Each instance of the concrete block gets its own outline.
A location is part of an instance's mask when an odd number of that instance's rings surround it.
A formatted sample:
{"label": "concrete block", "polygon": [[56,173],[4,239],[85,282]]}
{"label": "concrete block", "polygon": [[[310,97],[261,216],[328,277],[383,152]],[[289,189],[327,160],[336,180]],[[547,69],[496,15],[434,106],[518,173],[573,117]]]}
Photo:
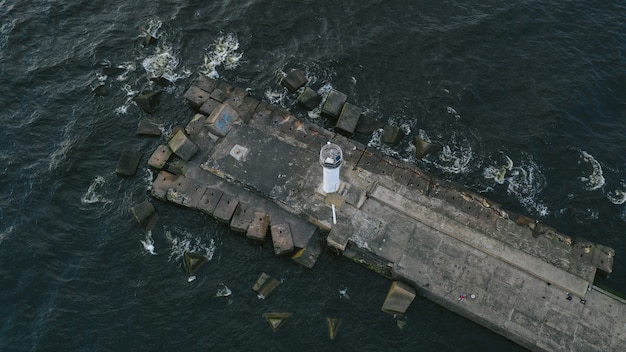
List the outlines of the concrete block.
{"label": "concrete block", "polygon": [[321,252],[321,247],[316,236],[313,236],[309,241],[306,247],[299,249],[292,257],[291,259],[307,268],[311,269],[315,264]]}
{"label": "concrete block", "polygon": [[160,101],[160,96],[162,92],[160,91],[153,92],[149,92],[135,97],[133,99],[138,106],[147,113],[152,114],[155,110]]}
{"label": "concrete block", "polygon": [[192,179],[183,177],[179,177],[176,181],[172,183],[166,194],[166,199],[171,202],[188,208],[196,209],[199,202],[206,189],[206,185]]}
{"label": "concrete block", "polygon": [[599,244],[594,247],[592,260],[591,264],[597,267],[599,274],[606,277],[612,272],[613,262],[613,258],[615,255],[614,249]]}
{"label": "concrete block", "polygon": [[151,120],[146,118],[142,118],[138,123],[138,127],[136,133],[139,136],[159,136],[163,133],[162,132],[159,125],[153,121]]}
{"label": "concrete block", "polygon": [[428,194],[430,185],[430,177],[410,169],[401,167],[397,167],[392,174],[393,179],[397,182],[407,187],[412,190],[419,190],[423,194]]}
{"label": "concrete block", "polygon": [[293,241],[290,227],[288,223],[284,223],[280,224],[275,224],[271,226],[271,234],[274,251],[275,255],[279,256],[291,253],[294,249]]}
{"label": "concrete block", "polygon": [[131,208],[130,207],[130,212],[138,223],[144,232],[146,233],[152,230],[154,227],[158,218],[158,215],[153,205],[149,201],[145,201]]}
{"label": "concrete block", "polygon": [[266,320],[267,321],[274,332],[277,332],[292,315],[292,313],[281,312],[279,313],[263,313],[262,315]]}
{"label": "concrete block", "polygon": [[330,340],[334,340],[336,338],[339,328],[341,324],[342,320],[341,318],[326,317],[327,326]]}
{"label": "concrete block", "polygon": [[184,263],[188,273],[189,277],[193,277],[201,266],[209,259],[205,256],[200,254],[189,252],[185,252],[183,257]]}
{"label": "concrete block", "polygon": [[249,227],[252,221],[254,216],[255,210],[246,204],[240,202],[234,212],[230,224],[231,230],[241,233],[247,233]]}
{"label": "concrete block", "polygon": [[204,115],[209,116],[210,116],[213,111],[219,106],[222,104],[222,103],[214,99],[207,99],[198,109],[199,112]]}
{"label": "concrete block", "polygon": [[339,116],[340,112],[347,100],[347,95],[334,89],[331,89],[322,107],[321,113],[329,116],[333,118],[337,118]]}
{"label": "concrete block", "polygon": [[360,107],[354,105],[346,102],[343,106],[336,124],[335,129],[337,132],[350,137],[354,134],[356,126],[358,122],[363,111]]}
{"label": "concrete block", "polygon": [[93,93],[97,96],[105,96],[108,94],[106,86],[104,82],[99,79],[93,79],[90,85],[92,92]]}
{"label": "concrete block", "polygon": [[180,157],[174,156],[173,156],[169,162],[165,165],[165,170],[174,174],[179,175],[185,175],[190,166],[188,162],[179,158]]}
{"label": "concrete block", "polygon": [[246,95],[243,99],[237,110],[238,110],[241,119],[246,123],[248,123],[252,117],[256,109],[260,102],[256,99]]}
{"label": "concrete block", "polygon": [[394,281],[391,286],[388,292],[382,307],[382,311],[391,314],[403,314],[405,313],[416,296],[414,289],[408,285],[399,281]]}
{"label": "concrete block", "polygon": [[198,113],[193,116],[193,117],[185,127],[185,133],[191,136],[195,136],[199,134],[202,130],[206,121],[206,117],[203,113]]}
{"label": "concrete block", "polygon": [[210,93],[217,87],[218,83],[217,81],[206,76],[202,74],[199,74],[195,81],[193,85],[199,88],[208,93]]}
{"label": "concrete block", "polygon": [[159,170],[162,169],[170,158],[173,152],[167,145],[160,145],[155,150],[151,156],[148,161],[148,165]]}
{"label": "concrete block", "polygon": [[298,103],[305,107],[306,109],[311,110],[315,109],[322,101],[322,96],[314,90],[309,87],[305,87],[302,93],[297,98]]}
{"label": "concrete block", "polygon": [[175,182],[179,176],[173,174],[165,171],[161,171],[157,176],[153,182],[152,188],[152,192],[153,196],[159,199],[164,200],[166,196],[167,191],[171,186]]}
{"label": "concrete block", "polygon": [[281,81],[281,84],[291,93],[293,93],[306,84],[308,80],[302,71],[295,69],[289,72]]}
{"label": "concrete block", "polygon": [[122,176],[133,176],[136,172],[139,163],[143,154],[140,151],[130,150],[127,149],[122,152],[120,157],[115,171],[117,175]]}
{"label": "concrete block", "polygon": [[224,193],[221,197],[213,213],[213,215],[218,221],[226,223],[230,223],[232,217],[239,203],[239,201],[232,196],[226,193]]}
{"label": "concrete block", "polygon": [[415,155],[417,159],[421,159],[428,155],[428,154],[436,152],[442,149],[441,145],[429,142],[421,139],[415,136],[413,143],[415,147]]}
{"label": "concrete block", "polygon": [[255,211],[254,216],[251,222],[246,235],[248,239],[261,242],[265,241],[271,218],[270,219],[270,214],[260,211]]}
{"label": "concrete block", "polygon": [[350,238],[354,232],[354,230],[351,224],[340,222],[333,225],[332,228],[327,237],[327,244],[331,247],[341,252],[345,251],[348,242]]}
{"label": "concrete block", "polygon": [[177,131],[168,142],[168,145],[174,153],[179,157],[184,160],[189,160],[199,151],[199,147],[182,131]]}
{"label": "concrete block", "polygon": [[392,145],[395,145],[399,143],[401,139],[406,135],[404,133],[399,127],[395,126],[385,125],[383,128],[383,134],[381,140],[385,143]]}
{"label": "concrete block", "polygon": [[197,209],[204,213],[208,215],[213,215],[215,209],[221,198],[224,193],[220,190],[213,188],[208,187],[205,191],[200,200],[197,206]]}
{"label": "concrete block", "polygon": [[239,114],[228,104],[221,104],[210,115],[207,120],[208,127],[211,132],[217,135],[222,137],[226,135],[230,130],[234,123],[236,123],[239,118]]}
{"label": "concrete block", "polygon": [[377,120],[373,118],[366,115],[362,115],[357,124],[355,131],[360,134],[369,135],[375,131],[384,127],[385,123]]}
{"label": "concrete block", "polygon": [[239,87],[235,87],[224,102],[226,104],[227,104],[236,109],[238,109],[241,104],[242,104],[244,97],[248,96],[250,94],[244,89]]}
{"label": "concrete block", "polygon": [[281,283],[277,280],[264,272],[262,272],[258,279],[254,282],[252,289],[258,294],[260,298],[265,298]]}

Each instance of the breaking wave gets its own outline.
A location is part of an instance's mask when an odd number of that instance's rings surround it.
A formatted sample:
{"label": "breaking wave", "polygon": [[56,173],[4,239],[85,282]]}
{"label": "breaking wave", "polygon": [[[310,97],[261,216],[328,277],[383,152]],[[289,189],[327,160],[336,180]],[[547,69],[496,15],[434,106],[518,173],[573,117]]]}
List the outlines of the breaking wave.
{"label": "breaking wave", "polygon": [[618,205],[624,204],[626,201],[626,185],[622,180],[621,185],[621,189],[617,189],[612,191],[607,192],[606,196],[613,204]]}
{"label": "breaking wave", "polygon": [[547,206],[540,201],[538,199],[546,183],[545,179],[537,163],[529,156],[522,160],[519,166],[515,166],[513,160],[508,156],[503,153],[500,154],[502,160],[494,165],[484,168],[483,175],[484,179],[492,180],[498,184],[507,185],[507,193],[512,196],[527,210],[534,212],[543,217],[547,216],[549,213]]}
{"label": "breaking wave", "polygon": [[152,255],[158,255],[155,251],[154,242],[151,231],[148,231],[148,233],[146,233],[145,240],[139,240],[142,244],[144,249]]}
{"label": "breaking wave", "polygon": [[582,161],[583,161],[591,166],[591,171],[589,175],[579,177],[580,180],[585,183],[585,189],[589,191],[600,189],[605,183],[605,179],[603,175],[603,171],[601,166],[599,162],[591,155],[585,151],[580,151]]}
{"label": "breaking wave", "polygon": [[183,68],[182,73],[178,73],[177,70],[179,63],[179,59],[172,53],[173,49],[166,45],[157,48],[155,54],[147,57],[142,61],[142,65],[149,77],[156,77],[163,78],[172,83],[182,78],[186,78],[190,76],[191,72]]}
{"label": "breaking wave", "polygon": [[219,37],[213,44],[209,45],[206,51],[203,64],[200,69],[200,72],[209,77],[215,79],[220,78],[217,68],[223,65],[226,70],[231,70],[237,67],[244,53],[236,52],[239,48],[239,43],[236,34],[232,33],[227,34]]}
{"label": "breaking wave", "polygon": [[96,176],[85,193],[81,198],[81,203],[84,205],[102,202],[103,203],[110,203],[113,202],[97,192],[103,187],[106,182],[103,176]]}
{"label": "breaking wave", "polygon": [[171,252],[168,259],[170,261],[180,261],[186,252],[191,252],[204,255],[210,261],[214,254],[216,248],[215,241],[211,238],[207,245],[202,237],[196,236],[185,230],[174,230],[180,233],[178,236],[171,233],[173,231],[166,230],[165,235],[171,246]]}

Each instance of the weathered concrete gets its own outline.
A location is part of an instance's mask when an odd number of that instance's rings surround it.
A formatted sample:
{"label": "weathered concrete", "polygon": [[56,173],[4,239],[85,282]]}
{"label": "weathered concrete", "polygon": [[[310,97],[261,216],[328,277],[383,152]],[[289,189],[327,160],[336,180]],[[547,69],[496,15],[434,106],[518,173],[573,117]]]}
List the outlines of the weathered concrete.
{"label": "weathered concrete", "polygon": [[136,172],[139,163],[143,154],[142,152],[135,150],[125,149],[121,154],[117,164],[115,172],[120,176],[133,176]]}
{"label": "weathered concrete", "polygon": [[[499,205],[479,195],[426,174],[412,165],[381,155],[361,144],[297,118],[284,109],[260,102],[249,115],[240,115],[241,123],[234,123],[224,136],[214,136],[206,121],[198,125],[188,137],[200,148],[178,175],[161,171],[152,185],[155,197],[210,214],[220,220],[230,223],[236,208],[232,208],[232,202],[240,202],[270,215],[271,225],[288,224],[296,253],[293,260],[307,258],[307,263],[314,262],[317,241],[316,228],[328,233],[325,243],[345,256],[413,289],[418,293],[451,310],[495,331],[529,349],[541,351],[597,351],[618,350],[626,344],[626,302],[593,286],[596,271],[611,273],[614,253],[610,248],[571,238],[531,219],[502,209]],[[237,89],[201,76],[185,96],[192,107],[200,112],[211,99],[226,103],[240,114],[244,99],[229,97]],[[318,164],[319,148],[329,141],[342,147],[344,160],[339,191],[331,196],[322,191],[322,167]],[[329,115],[338,114],[346,99],[339,92],[327,106]],[[224,199],[230,199],[228,210],[216,214]],[[336,207],[337,223],[333,223],[331,205]],[[224,193],[217,198],[216,189]]]}

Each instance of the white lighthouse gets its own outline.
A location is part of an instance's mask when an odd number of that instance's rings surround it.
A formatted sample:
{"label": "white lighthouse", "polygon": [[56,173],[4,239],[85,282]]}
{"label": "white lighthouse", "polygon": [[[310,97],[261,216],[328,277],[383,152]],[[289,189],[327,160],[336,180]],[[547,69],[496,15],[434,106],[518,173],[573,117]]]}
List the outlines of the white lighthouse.
{"label": "white lighthouse", "polygon": [[340,182],[340,167],[343,161],[343,157],[341,148],[338,145],[329,142],[321,148],[319,161],[323,169],[323,188],[324,192],[329,193],[337,192],[339,190]]}

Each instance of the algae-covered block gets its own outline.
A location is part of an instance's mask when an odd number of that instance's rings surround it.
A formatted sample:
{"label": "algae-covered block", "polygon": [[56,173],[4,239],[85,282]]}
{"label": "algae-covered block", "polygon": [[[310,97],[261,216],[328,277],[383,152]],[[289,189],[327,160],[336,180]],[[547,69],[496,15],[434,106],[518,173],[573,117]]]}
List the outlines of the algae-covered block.
{"label": "algae-covered block", "polygon": [[354,105],[346,102],[343,106],[337,122],[335,128],[336,131],[340,133],[349,137],[353,135],[358,122],[361,115],[363,111],[360,107]]}
{"label": "algae-covered block", "polygon": [[124,176],[133,176],[136,172],[137,168],[143,154],[140,151],[130,150],[127,149],[122,152],[115,171],[117,175]]}
{"label": "algae-covered block", "polygon": [[215,108],[207,120],[208,127],[211,132],[217,135],[222,137],[226,135],[230,130],[233,125],[239,118],[239,114],[230,105],[226,104],[222,104]]}
{"label": "algae-covered block", "polygon": [[398,281],[394,281],[391,286],[386,297],[382,307],[382,311],[391,314],[403,314],[405,313],[416,296],[415,290],[407,284]]}
{"label": "algae-covered block", "polygon": [[182,159],[188,161],[199,151],[199,147],[181,130],[180,130],[169,140],[168,144],[172,151],[178,156]]}
{"label": "algae-covered block", "polygon": [[281,84],[291,93],[293,93],[306,84],[308,80],[302,71],[295,69],[287,74],[281,81]]}
{"label": "algae-covered block", "polygon": [[159,104],[160,100],[161,91],[157,91],[153,92],[150,92],[137,96],[133,98],[136,104],[146,112],[152,114],[155,110],[156,106]]}
{"label": "algae-covered block", "polygon": [[331,89],[323,105],[321,113],[330,116],[334,118],[338,117],[343,107],[347,100],[347,95],[334,89]]}
{"label": "algae-covered block", "polygon": [[259,277],[253,285],[253,290],[258,294],[260,298],[266,298],[281,282],[272,277],[264,272],[263,271]]}

